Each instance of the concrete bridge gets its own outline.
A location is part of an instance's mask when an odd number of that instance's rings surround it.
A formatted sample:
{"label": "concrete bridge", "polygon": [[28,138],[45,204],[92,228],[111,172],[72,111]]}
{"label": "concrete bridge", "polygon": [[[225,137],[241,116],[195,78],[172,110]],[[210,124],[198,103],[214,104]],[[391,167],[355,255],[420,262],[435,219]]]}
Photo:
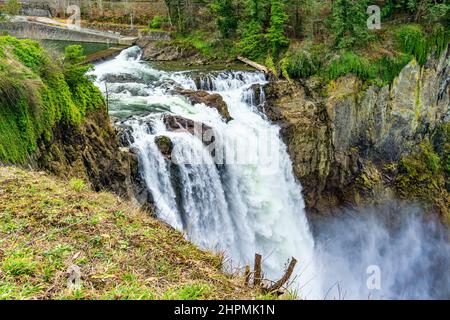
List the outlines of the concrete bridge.
{"label": "concrete bridge", "polygon": [[107,32],[83,28],[78,28],[64,24],[48,18],[36,17],[32,19],[25,17],[16,17],[9,21],[0,23],[0,31],[5,31],[10,35],[19,38],[26,38],[38,40],[57,40],[81,42],[85,42],[104,43],[114,45],[118,45],[129,46],[134,45],[137,40],[135,37],[125,37],[112,32]]}

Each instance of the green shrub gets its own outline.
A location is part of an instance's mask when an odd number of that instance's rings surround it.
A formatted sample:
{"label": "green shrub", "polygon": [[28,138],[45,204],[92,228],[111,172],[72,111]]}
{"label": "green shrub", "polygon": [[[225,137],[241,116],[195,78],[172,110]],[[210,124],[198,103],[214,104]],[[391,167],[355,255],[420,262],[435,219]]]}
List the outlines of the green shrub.
{"label": "green shrub", "polygon": [[164,21],[164,18],[161,16],[157,15],[155,16],[154,16],[150,22],[150,25],[149,25],[151,29],[157,29],[161,28]]}
{"label": "green shrub", "polygon": [[374,65],[375,71],[377,76],[384,84],[388,84],[392,82],[394,78],[398,76],[401,71],[413,58],[411,55],[405,54],[400,54],[396,56],[383,56],[376,61]]}
{"label": "green shrub", "polygon": [[85,182],[83,180],[75,178],[74,178],[69,181],[70,188],[71,187],[74,191],[79,192],[81,192],[85,187]]}
{"label": "green shrub", "polygon": [[272,71],[273,74],[277,76],[278,74],[278,72],[276,68],[275,64],[271,55],[269,55],[271,54],[267,55],[265,62],[266,67],[271,71]]}
{"label": "green shrub", "polygon": [[397,36],[401,49],[404,53],[413,55],[420,64],[424,64],[427,57],[427,42],[425,37],[420,26],[418,25],[408,25],[404,26],[398,31]]}
{"label": "green shrub", "polygon": [[420,25],[407,25],[402,27],[397,31],[396,36],[401,50],[405,53],[414,56],[420,65],[424,64],[429,54],[430,54],[435,50],[439,55],[445,49],[450,39],[450,32],[442,26],[438,24],[430,31],[428,31],[426,36]]}
{"label": "green shrub", "polygon": [[288,53],[287,58],[288,64],[287,62],[286,70],[290,77],[295,78],[306,78],[318,73],[321,69],[328,56],[328,53],[324,45],[316,45],[314,46]]}
{"label": "green shrub", "polygon": [[333,80],[345,75],[349,74],[353,74],[359,77],[364,80],[372,79],[375,78],[375,71],[373,66],[365,58],[361,57],[356,54],[352,52],[347,51],[341,55],[331,61],[329,65],[325,68],[324,73],[325,79],[329,80]]}

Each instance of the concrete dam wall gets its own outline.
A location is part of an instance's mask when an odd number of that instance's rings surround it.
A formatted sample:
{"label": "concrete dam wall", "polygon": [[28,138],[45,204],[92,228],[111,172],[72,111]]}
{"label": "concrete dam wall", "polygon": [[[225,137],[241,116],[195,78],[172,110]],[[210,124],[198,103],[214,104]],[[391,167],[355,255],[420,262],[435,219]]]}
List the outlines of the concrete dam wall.
{"label": "concrete dam wall", "polygon": [[83,28],[77,29],[66,27],[52,25],[48,25],[43,23],[28,21],[15,21],[13,22],[4,22],[0,23],[0,31],[5,31],[10,35],[19,38],[27,38],[39,40],[53,40],[74,41],[83,42],[106,43],[113,45],[115,44],[122,45],[133,45],[137,38],[123,37],[114,33],[102,32]]}

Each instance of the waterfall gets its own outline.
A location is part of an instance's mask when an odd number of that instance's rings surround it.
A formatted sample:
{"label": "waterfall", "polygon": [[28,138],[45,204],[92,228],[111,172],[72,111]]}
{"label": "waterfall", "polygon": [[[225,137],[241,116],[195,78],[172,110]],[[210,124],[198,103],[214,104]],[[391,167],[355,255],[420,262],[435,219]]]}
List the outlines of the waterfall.
{"label": "waterfall", "polygon": [[[261,72],[228,71],[218,72],[188,71],[168,72],[156,69],[140,60],[141,50],[136,46],[123,51],[114,59],[95,66],[96,85],[107,95],[110,115],[127,131],[131,147],[138,151],[141,173],[155,205],[157,216],[185,234],[188,239],[205,249],[225,253],[235,267],[252,263],[255,252],[263,255],[263,269],[267,278],[277,280],[284,271],[287,260],[293,255],[298,261],[294,286],[299,297],[308,299],[371,298],[450,298],[450,246],[448,240],[449,230],[438,223],[425,221],[420,207],[394,203],[393,209],[386,205],[357,212],[348,212],[342,217],[326,218],[314,223],[314,239],[306,217],[300,184],[296,181],[286,147],[280,138],[279,128],[268,121],[264,114],[264,93],[265,77]],[[216,109],[202,104],[193,104],[179,93],[180,89],[201,90],[219,94],[227,104],[232,120],[227,122]],[[185,130],[168,130],[165,121],[166,116],[179,117],[194,124],[194,133]],[[172,146],[170,158],[161,152],[155,140],[163,136],[170,139]]]}
{"label": "waterfall", "polygon": [[[122,119],[121,124],[131,128],[132,146],[139,151],[142,174],[155,202],[158,217],[186,234],[191,241],[208,250],[222,251],[233,261],[233,265],[241,267],[252,262],[256,252],[263,255],[263,270],[268,278],[276,280],[283,274],[285,264],[293,255],[299,262],[297,284],[305,296],[320,296],[320,287],[318,279],[314,272],[314,243],[305,214],[300,186],[294,177],[292,165],[284,145],[280,138],[279,128],[268,122],[258,108],[265,100],[262,87],[266,82],[265,75],[259,72],[238,71],[212,72],[196,78],[193,72],[166,72],[157,70],[140,61],[140,50],[134,47],[124,51],[115,59],[98,65],[94,73],[97,77],[97,85],[105,91],[105,82],[109,83],[110,114]],[[212,129],[214,140],[214,158],[210,146],[205,145],[200,138],[187,132],[168,131],[163,122],[164,114],[176,115],[205,125]],[[193,105],[185,98],[173,92],[176,87],[187,89],[202,90],[220,94],[227,105],[232,120],[226,123],[216,109],[200,104]],[[156,136],[168,136],[173,143],[172,164],[168,163],[155,144]],[[176,175],[172,168],[176,162]]]}

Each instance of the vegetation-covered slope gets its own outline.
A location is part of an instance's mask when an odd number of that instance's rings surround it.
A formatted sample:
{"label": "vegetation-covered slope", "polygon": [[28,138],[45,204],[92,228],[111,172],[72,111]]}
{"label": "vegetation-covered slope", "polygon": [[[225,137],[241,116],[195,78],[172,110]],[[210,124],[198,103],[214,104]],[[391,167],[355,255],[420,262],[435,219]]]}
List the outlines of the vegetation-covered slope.
{"label": "vegetation-covered slope", "polygon": [[79,47],[74,46],[68,47],[64,61],[61,57],[49,55],[37,42],[29,40],[19,40],[15,38],[6,36],[0,38],[0,161],[14,163],[24,163],[32,152],[36,150],[38,140],[51,141],[53,128],[58,124],[79,125],[86,114],[93,110],[105,108],[105,103],[100,92],[84,74],[90,66],[79,66],[83,58]]}
{"label": "vegetation-covered slope", "polygon": [[[243,286],[243,279],[227,275],[221,271],[222,257],[202,251],[184,239],[181,234],[111,194],[93,192],[86,188],[81,180],[61,181],[41,173],[24,171],[13,167],[0,167],[0,299],[193,299],[249,299],[253,293]],[[81,289],[69,290],[67,283],[69,275],[65,272],[72,265],[79,266],[81,273]]]}

